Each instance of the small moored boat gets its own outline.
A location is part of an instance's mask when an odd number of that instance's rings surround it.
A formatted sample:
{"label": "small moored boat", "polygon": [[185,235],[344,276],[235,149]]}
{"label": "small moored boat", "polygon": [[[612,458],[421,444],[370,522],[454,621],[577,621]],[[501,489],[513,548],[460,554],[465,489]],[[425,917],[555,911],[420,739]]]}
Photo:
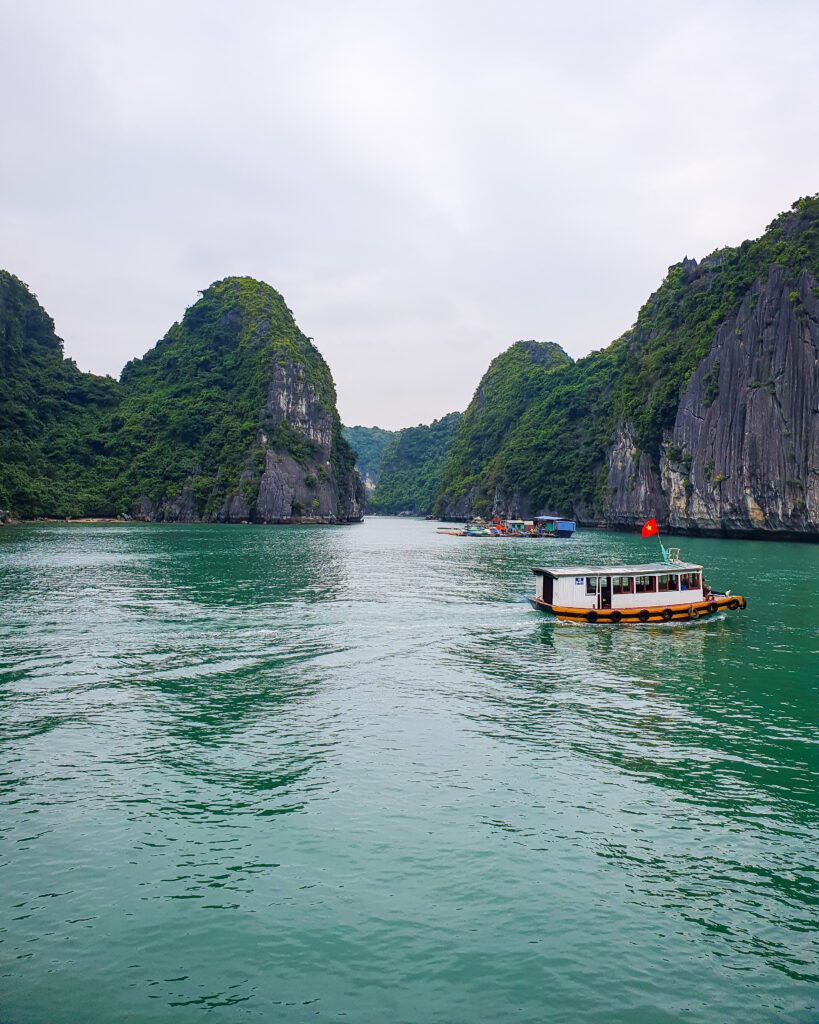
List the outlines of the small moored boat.
{"label": "small moored boat", "polygon": [[482,519],[476,519],[469,522],[462,528],[444,527],[437,527],[438,534],[471,537],[495,537],[540,539],[548,537],[570,538],[576,530],[576,523],[572,520],[563,519],[559,517],[543,515],[530,520],[514,519],[502,520],[497,516],[488,522]]}
{"label": "small moored boat", "polygon": [[632,566],[580,566],[561,568],[535,568],[531,571],[537,576],[535,597],[529,600],[535,609],[550,613],[563,620],[596,623],[668,622],[674,620],[689,620],[727,610],[745,609],[746,599],[729,591],[722,593],[712,590],[703,579],[703,566],[679,561],[678,549],[671,549],[664,561]]}

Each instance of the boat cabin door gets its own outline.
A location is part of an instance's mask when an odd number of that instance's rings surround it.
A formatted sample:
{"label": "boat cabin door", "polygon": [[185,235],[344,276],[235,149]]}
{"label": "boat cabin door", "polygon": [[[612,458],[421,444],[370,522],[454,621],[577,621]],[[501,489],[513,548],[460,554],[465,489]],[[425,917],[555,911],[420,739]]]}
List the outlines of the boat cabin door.
{"label": "boat cabin door", "polygon": [[601,577],[599,579],[599,596],[601,609],[610,609],[612,593],[611,577]]}

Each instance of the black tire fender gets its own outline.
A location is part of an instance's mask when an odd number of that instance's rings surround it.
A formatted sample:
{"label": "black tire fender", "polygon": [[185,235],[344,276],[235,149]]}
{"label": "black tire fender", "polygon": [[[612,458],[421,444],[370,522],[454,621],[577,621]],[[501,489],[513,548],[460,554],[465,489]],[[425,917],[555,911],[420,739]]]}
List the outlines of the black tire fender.
{"label": "black tire fender", "polygon": [[649,620],[650,614],[647,609],[642,609],[638,614],[639,621],[644,623]]}
{"label": "black tire fender", "polygon": [[585,617],[588,622],[592,623],[596,622],[598,617],[596,611],[592,610],[587,612]]}
{"label": "black tire fender", "polygon": [[670,621],[673,617],[673,613],[670,608],[666,608],[662,610],[661,616],[664,621]]}
{"label": "black tire fender", "polygon": [[699,610],[694,606],[689,607],[689,618],[698,618],[700,613]]}
{"label": "black tire fender", "polygon": [[709,613],[713,613],[717,611],[717,607],[716,603],[712,602],[708,604],[708,609],[707,609]]}
{"label": "black tire fender", "polygon": [[728,606],[730,610],[735,610],[739,608],[739,602],[736,598],[732,598],[729,602]]}
{"label": "black tire fender", "polygon": [[622,613],[619,611],[612,611],[610,618],[611,623],[619,623],[622,617]]}

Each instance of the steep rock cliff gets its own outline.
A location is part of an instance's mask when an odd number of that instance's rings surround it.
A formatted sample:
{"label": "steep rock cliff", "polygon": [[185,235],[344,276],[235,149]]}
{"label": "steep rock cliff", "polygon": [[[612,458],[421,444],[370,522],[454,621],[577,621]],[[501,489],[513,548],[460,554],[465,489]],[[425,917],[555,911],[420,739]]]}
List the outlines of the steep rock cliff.
{"label": "steep rock cliff", "polygon": [[793,279],[782,266],[772,265],[766,277],[748,291],[736,314],[719,327],[708,355],[697,365],[681,398],[672,431],[666,435],[658,466],[636,448],[630,423],[622,425],[608,455],[608,495],[604,517],[612,525],[634,525],[654,510],[671,528],[683,530],[809,534],[819,529],[819,304],[816,277],[805,269]]}
{"label": "steep rock cliff", "polygon": [[129,458],[117,485],[123,501],[129,501],[139,517],[152,520],[280,523],[298,521],[337,522],[359,521],[363,511],[363,489],[353,467],[354,456],[342,435],[331,372],[318,351],[296,325],[281,296],[269,286],[249,278],[229,278],[212,285],[149,354],[125,367],[121,381],[123,391],[121,436]]}
{"label": "steep rock cliff", "polygon": [[607,494],[604,510],[605,521],[612,526],[637,526],[650,516],[663,517],[667,510],[667,502],[661,486],[659,475],[649,454],[638,449],[635,439],[633,423],[627,422],[619,426],[607,454]]}
{"label": "steep rock cliff", "polygon": [[[573,515],[582,522],[634,527],[652,514],[672,529],[815,537],[819,534],[817,429],[819,397],[817,386],[817,280],[819,276],[819,196],[803,198],[774,220],[761,238],[717,251],[701,261],[687,258],[670,268],[664,282],[640,310],[636,323],[610,346],[575,362],[553,367],[549,373],[532,374],[521,384],[507,373],[508,386],[525,396],[505,432],[489,435],[493,453],[474,456],[462,431],[445,466],[438,508],[454,517],[489,511],[524,514],[551,512]],[[491,404],[507,405],[502,396]]]}
{"label": "steep rock cliff", "polygon": [[213,284],[154,348],[124,368],[119,382],[82,373],[64,355],[52,321],[21,280],[0,270],[0,512],[17,516],[94,516],[130,513],[142,519],[173,521],[346,522],[361,520],[364,492],[354,468],[354,456],[341,433],[332,375],[318,351],[297,327],[281,296],[267,285],[249,278],[229,278]]}

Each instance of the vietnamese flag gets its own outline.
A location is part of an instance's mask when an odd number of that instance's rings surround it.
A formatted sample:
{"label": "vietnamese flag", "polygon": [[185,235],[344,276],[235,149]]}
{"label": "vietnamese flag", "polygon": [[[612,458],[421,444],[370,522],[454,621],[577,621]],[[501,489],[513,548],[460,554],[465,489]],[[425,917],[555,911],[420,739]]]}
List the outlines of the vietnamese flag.
{"label": "vietnamese flag", "polygon": [[651,518],[645,522],[642,528],[641,535],[644,538],[656,535],[658,535],[658,526],[655,518]]}

